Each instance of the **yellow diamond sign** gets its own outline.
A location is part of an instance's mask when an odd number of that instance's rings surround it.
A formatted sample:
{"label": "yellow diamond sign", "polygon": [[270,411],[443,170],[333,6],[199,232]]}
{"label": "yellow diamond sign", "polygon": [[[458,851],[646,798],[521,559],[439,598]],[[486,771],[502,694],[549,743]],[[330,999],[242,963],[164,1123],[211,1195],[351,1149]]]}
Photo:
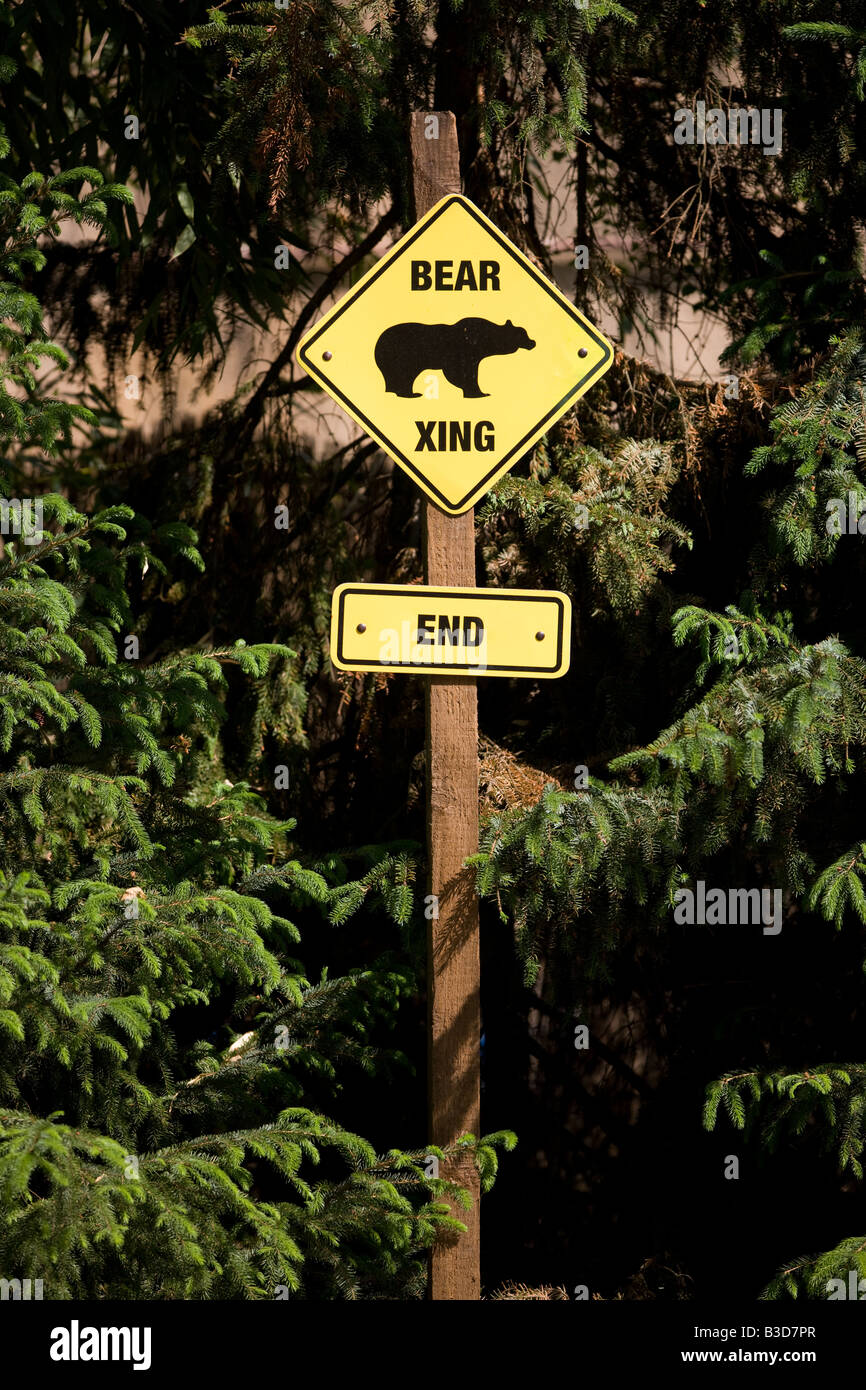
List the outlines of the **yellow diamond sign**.
{"label": "yellow diamond sign", "polygon": [[466,198],[453,194],[436,204],[301,341],[296,354],[301,365],[415,481],[442,510],[455,516],[466,511],[598,380],[614,359],[612,346],[532,263]]}

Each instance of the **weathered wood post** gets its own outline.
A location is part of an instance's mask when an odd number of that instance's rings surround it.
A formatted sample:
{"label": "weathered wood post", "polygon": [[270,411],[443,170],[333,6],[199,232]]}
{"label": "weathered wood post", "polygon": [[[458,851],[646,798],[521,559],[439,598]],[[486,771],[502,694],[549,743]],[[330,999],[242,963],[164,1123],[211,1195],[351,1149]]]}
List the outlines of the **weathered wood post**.
{"label": "weathered wood post", "polygon": [[[432,676],[425,681],[426,729],[427,833],[430,893],[439,909],[427,926],[428,1052],[428,1108],[430,1141],[444,1147],[466,1132],[480,1134],[480,968],[478,903],[471,871],[461,866],[478,847],[478,757],[477,692],[475,679]],[[423,217],[443,196],[460,192],[459,152],[455,116],[449,112],[413,112],[411,120],[411,157],[416,219]],[[477,1300],[480,1296],[480,1259],[479,1178],[470,1153],[439,1172],[472,1191],[472,1211],[454,1211],[469,1228],[456,1242],[437,1246],[432,1257],[430,1295],[433,1300]],[[472,588],[475,584],[474,510],[451,517],[425,498],[422,502],[425,585]]]}

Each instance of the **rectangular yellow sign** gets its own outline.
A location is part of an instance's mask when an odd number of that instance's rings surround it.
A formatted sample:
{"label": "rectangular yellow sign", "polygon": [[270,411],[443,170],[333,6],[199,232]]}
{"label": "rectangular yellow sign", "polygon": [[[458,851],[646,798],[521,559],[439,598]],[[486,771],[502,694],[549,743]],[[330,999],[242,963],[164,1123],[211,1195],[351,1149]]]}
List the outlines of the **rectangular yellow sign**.
{"label": "rectangular yellow sign", "polygon": [[349,583],[339,586],[333,593],[331,625],[331,662],[340,670],[359,672],[411,673],[425,675],[453,674],[516,677],[552,678],[564,675],[570,666],[571,606],[568,596],[557,591],[479,589]]}

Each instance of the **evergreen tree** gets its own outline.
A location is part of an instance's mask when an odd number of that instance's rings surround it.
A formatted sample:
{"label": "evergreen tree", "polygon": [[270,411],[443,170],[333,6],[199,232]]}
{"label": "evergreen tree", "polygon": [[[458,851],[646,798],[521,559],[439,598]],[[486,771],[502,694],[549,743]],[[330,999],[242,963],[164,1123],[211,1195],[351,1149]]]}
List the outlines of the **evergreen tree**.
{"label": "evergreen tree", "polygon": [[[150,660],[138,649],[134,600],[169,578],[171,565],[201,565],[193,532],[180,522],[151,529],[124,504],[80,513],[60,493],[42,495],[40,520],[6,536],[0,570],[0,1188],[0,1267],[5,1277],[42,1277],[49,1298],[406,1297],[424,1290],[424,1252],[438,1232],[461,1228],[440,1197],[463,1195],[434,1176],[424,1152],[382,1154],[309,1101],[336,1096],[351,1074],[383,1076],[402,1059],[376,1042],[411,982],[405,966],[383,960],[349,976],[310,982],[296,958],[296,914],[338,923],[370,903],[400,924],[412,916],[411,870],[404,856],[379,853],[364,878],[353,880],[338,855],[320,872],[305,864],[294,843],[295,821],[278,821],[250,785],[225,778],[217,740],[229,667],[259,685],[273,663],[290,664],[294,653],[280,644],[234,645]],[[4,178],[0,192],[0,301],[3,307],[0,425],[7,462],[4,486],[33,487],[29,450],[50,451],[58,438],[93,419],[85,409],[43,396],[34,371],[45,356],[63,364],[65,354],[46,339],[40,304],[19,282],[41,259],[36,237],[56,235],[63,218],[105,226],[108,200],[129,196],[84,167],[57,177]],[[488,1184],[495,1168],[494,1149],[471,1138]]]}
{"label": "evergreen tree", "polygon": [[[866,665],[859,597],[835,604],[834,574],[850,563],[862,574],[862,559],[847,553],[866,505],[861,472],[866,459],[866,354],[861,333],[838,340],[812,382],[773,415],[772,442],[753,451],[746,472],[772,480],[762,500],[767,533],[751,557],[755,585],[721,613],[690,603],[673,614],[673,642],[696,647],[701,655],[682,713],[650,743],[611,760],[608,779],[594,778],[573,795],[551,784],[533,808],[490,817],[477,860],[479,892],[498,902],[502,916],[513,924],[530,981],[542,959],[558,961],[560,979],[610,981],[620,952],[634,948],[643,960],[668,957],[676,948],[674,908],[679,888],[718,872],[726,882],[758,873],[782,889],[788,914],[812,913],[842,931],[866,924],[866,846],[859,838],[855,803],[846,818],[833,813],[850,802],[866,765]],[[721,1114],[771,1152],[806,1135],[835,1157],[840,1180],[863,1177],[866,1062],[861,1056],[841,1061],[798,1057],[777,1068],[737,1069],[708,1084],[704,1124],[713,1129]],[[764,1293],[826,1297],[830,1279],[866,1276],[866,1236],[857,1232],[821,1254],[788,1262]],[[775,606],[793,588],[792,575],[808,567],[813,574],[801,621],[816,627],[815,608],[833,612],[834,630],[799,639],[793,612]],[[537,498],[528,529],[555,524],[548,508]],[[532,489],[513,484],[525,512]],[[852,839],[840,838],[849,820]]]}

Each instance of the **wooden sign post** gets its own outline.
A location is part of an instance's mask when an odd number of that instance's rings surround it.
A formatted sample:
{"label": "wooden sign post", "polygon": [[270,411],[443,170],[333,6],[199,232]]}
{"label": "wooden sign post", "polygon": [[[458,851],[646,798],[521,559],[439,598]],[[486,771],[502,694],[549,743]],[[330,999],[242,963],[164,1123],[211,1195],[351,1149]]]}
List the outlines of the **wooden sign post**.
{"label": "wooden sign post", "polygon": [[[429,1142],[444,1150],[468,1133],[480,1138],[480,974],[478,906],[473,873],[464,863],[478,848],[478,741],[476,675],[556,679],[569,669],[571,612],[568,596],[551,591],[476,589],[474,505],[611,365],[613,347],[481,210],[461,195],[456,121],[451,112],[415,112],[411,119],[411,163],[416,222],[298,344],[297,361],[422,489],[424,585],[342,584],[332,599],[331,660],[337,670],[425,676],[428,864]],[[433,1300],[476,1300],[480,1297],[479,1180],[472,1149],[458,1150],[439,1171],[472,1195],[471,1211],[455,1210],[468,1231],[434,1247],[429,1293]]]}
{"label": "wooden sign post", "polygon": [[[478,903],[472,873],[463,862],[478,850],[478,734],[476,681],[433,676],[425,684],[428,881],[435,914],[427,925],[428,1056],[428,1111],[430,1140],[444,1147],[466,1132],[480,1136],[480,967]],[[478,1300],[480,1296],[480,1180],[471,1153],[439,1173],[458,1182],[472,1193],[472,1211],[455,1213],[469,1228],[456,1242],[435,1246],[431,1261],[430,1297],[434,1300]],[[460,192],[459,149],[454,114],[413,112],[411,120],[411,163],[416,216],[418,220],[446,195]],[[426,499],[422,501],[424,578],[428,586],[475,587],[474,509],[451,517]]]}

